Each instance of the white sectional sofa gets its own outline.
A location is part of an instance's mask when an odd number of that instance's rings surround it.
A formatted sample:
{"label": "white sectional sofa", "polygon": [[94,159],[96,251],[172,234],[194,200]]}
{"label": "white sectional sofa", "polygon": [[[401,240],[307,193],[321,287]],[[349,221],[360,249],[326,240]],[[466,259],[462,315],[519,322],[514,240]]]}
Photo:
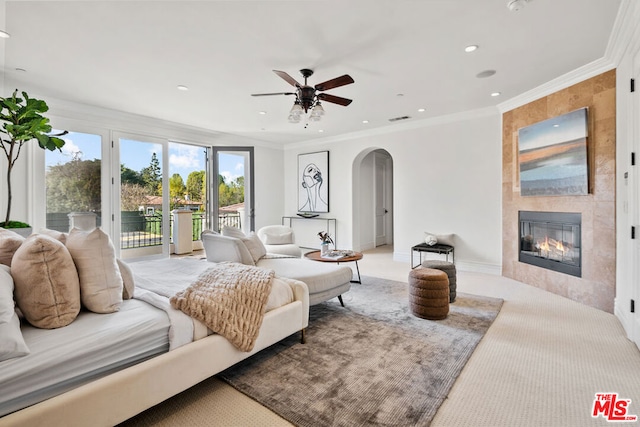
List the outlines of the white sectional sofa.
{"label": "white sectional sofa", "polygon": [[[27,350],[7,355],[6,332],[0,336],[0,400],[0,426],[113,426],[151,407],[283,339],[307,327],[309,314],[309,299],[307,286],[303,282],[278,277],[278,293],[274,283],[255,344],[250,351],[241,351],[221,335],[213,334],[203,325],[176,310],[172,311],[165,293],[156,291],[187,286],[212,265],[204,260],[188,259],[163,259],[129,264],[127,269],[133,298],[124,300],[117,311],[103,314],[83,309],[70,324],[52,329],[36,328],[23,320],[22,324],[4,323],[5,314],[14,315],[12,294],[14,285],[11,267],[3,265],[0,272],[0,327],[11,327],[16,339],[23,340]],[[183,343],[173,347],[179,324],[182,330]],[[64,245],[50,238],[49,243],[58,251],[64,251]],[[0,250],[4,246],[0,238]]]}
{"label": "white sectional sofa", "polygon": [[256,248],[261,240],[256,236],[246,236],[238,230],[231,231],[227,229],[223,229],[221,234],[209,231],[203,232],[201,237],[208,261],[213,262],[232,261],[274,270],[277,276],[303,281],[309,289],[309,304],[314,305],[337,297],[343,304],[341,295],[350,289],[353,272],[348,266],[318,262],[304,258],[283,256],[283,255],[266,253],[266,249]]}

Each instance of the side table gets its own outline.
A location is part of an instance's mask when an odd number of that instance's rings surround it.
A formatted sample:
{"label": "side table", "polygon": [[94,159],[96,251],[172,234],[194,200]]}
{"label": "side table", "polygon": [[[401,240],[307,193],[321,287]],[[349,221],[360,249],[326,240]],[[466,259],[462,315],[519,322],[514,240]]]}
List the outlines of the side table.
{"label": "side table", "polygon": [[[437,244],[430,246],[425,243],[421,243],[416,245],[411,248],[411,268],[413,269],[421,265],[422,261],[422,253],[424,252],[442,254],[446,254],[446,261],[448,261],[448,257],[450,252],[452,255],[452,262],[455,263],[455,251],[453,246],[442,244]],[[420,261],[417,265],[413,265],[414,252],[418,252]]]}

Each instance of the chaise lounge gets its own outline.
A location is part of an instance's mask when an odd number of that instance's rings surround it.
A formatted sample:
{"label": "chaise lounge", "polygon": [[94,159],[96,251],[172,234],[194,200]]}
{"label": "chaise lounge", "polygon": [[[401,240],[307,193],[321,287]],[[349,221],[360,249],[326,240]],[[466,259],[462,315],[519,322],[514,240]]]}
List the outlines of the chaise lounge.
{"label": "chaise lounge", "polygon": [[259,238],[255,235],[246,236],[241,230],[224,227],[221,234],[209,231],[203,232],[201,237],[206,254],[207,261],[214,262],[232,261],[274,270],[278,277],[285,277],[304,282],[309,290],[309,305],[314,305],[337,297],[343,305],[341,295],[350,289],[353,272],[350,267],[312,261],[307,259],[267,253]]}

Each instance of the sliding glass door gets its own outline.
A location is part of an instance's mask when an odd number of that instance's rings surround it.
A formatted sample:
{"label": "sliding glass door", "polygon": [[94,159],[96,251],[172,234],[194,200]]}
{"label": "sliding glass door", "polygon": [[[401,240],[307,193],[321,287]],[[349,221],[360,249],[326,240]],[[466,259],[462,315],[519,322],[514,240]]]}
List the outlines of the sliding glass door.
{"label": "sliding glass door", "polygon": [[255,229],[254,203],[254,174],[253,170],[254,156],[253,147],[213,147],[213,175],[209,183],[211,190],[210,210],[213,228],[219,232],[225,225],[240,228],[247,233]]}

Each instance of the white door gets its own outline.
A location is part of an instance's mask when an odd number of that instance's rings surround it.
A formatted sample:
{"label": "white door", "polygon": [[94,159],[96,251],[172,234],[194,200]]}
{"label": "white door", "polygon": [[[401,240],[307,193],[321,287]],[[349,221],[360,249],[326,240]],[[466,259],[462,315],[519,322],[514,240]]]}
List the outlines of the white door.
{"label": "white door", "polygon": [[391,243],[391,181],[390,158],[386,155],[376,152],[374,158],[374,183],[375,227],[375,247]]}
{"label": "white door", "polygon": [[638,172],[639,148],[638,143],[640,136],[640,95],[637,82],[640,80],[640,49],[635,56],[633,64],[633,75],[636,81],[636,86],[635,91],[632,95],[632,115],[631,150],[636,153],[636,166],[631,167],[629,171],[630,178],[629,183],[632,187],[632,193],[629,201],[631,222],[636,226],[636,233],[635,240],[632,240],[631,258],[636,260],[630,267],[629,273],[633,287],[631,297],[635,302],[635,312],[631,315],[633,316],[631,336],[635,343],[640,349],[640,240],[638,223],[640,225],[640,175]]}

